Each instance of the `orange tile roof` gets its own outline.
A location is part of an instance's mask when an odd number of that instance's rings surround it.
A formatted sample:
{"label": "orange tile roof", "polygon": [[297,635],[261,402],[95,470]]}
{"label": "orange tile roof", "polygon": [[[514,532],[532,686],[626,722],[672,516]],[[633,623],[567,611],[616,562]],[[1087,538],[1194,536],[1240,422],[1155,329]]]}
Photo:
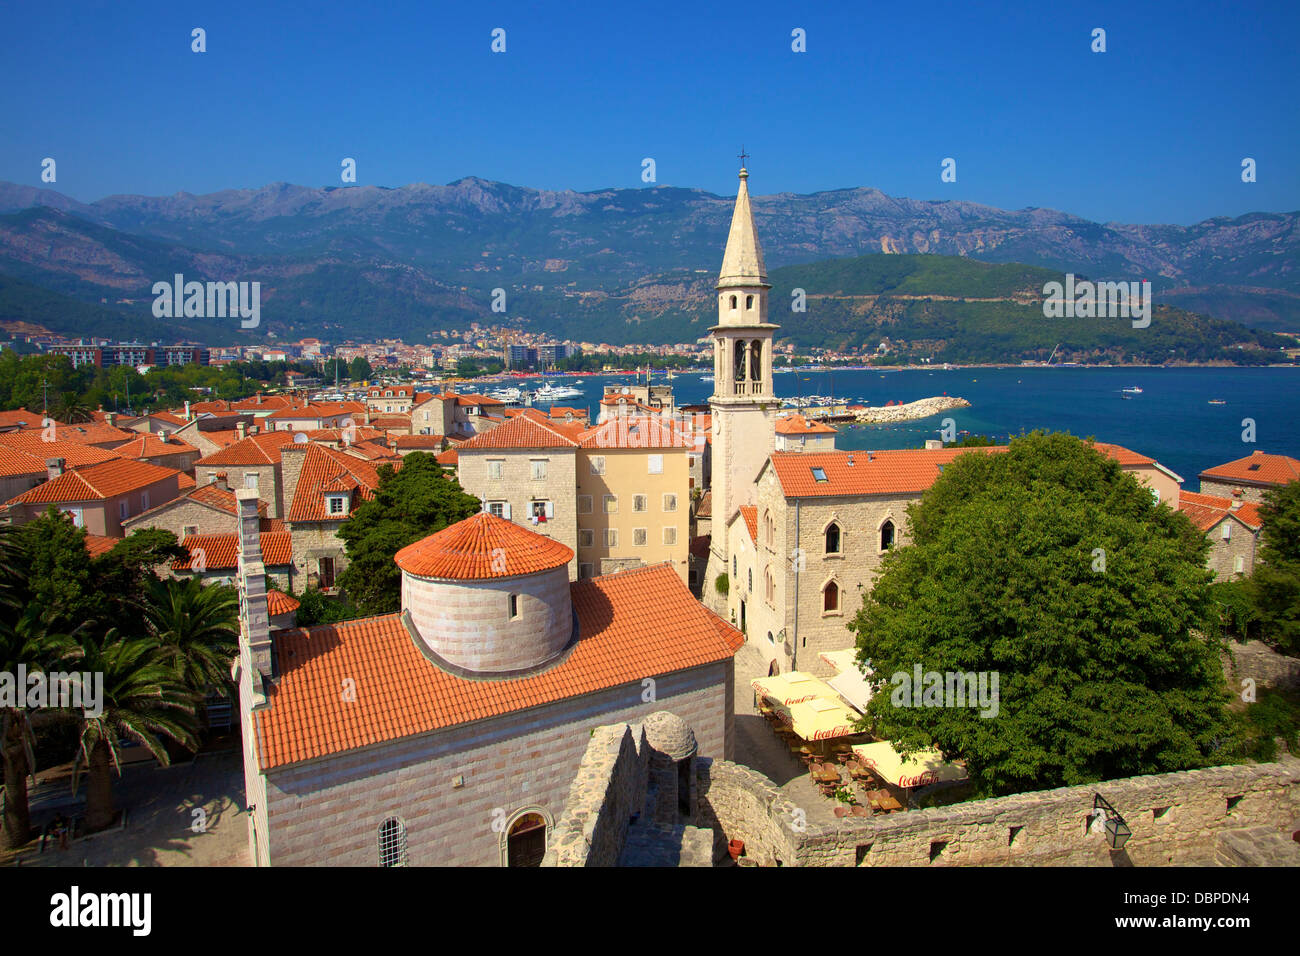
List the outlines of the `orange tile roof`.
{"label": "orange tile roof", "polygon": [[378,428],[358,424],[347,428],[308,429],[302,432],[311,441],[341,442],[346,435],[348,440],[354,442],[370,441],[386,437],[384,432]]}
{"label": "orange tile roof", "polygon": [[271,588],[267,592],[268,615],[273,616],[279,616],[296,611],[300,606],[299,600],[277,589]]}
{"label": "orange tile roof", "polygon": [[401,458],[394,450],[374,442],[364,441],[345,446],[344,452],[349,455],[371,461],[397,460]]}
{"label": "orange tile roof", "polygon": [[57,439],[89,444],[125,443],[138,435],[134,431],[120,429],[100,422],[87,422],[82,424],[56,426],[55,433]]}
{"label": "orange tile roof", "polygon": [[[180,545],[188,550],[189,557],[173,561],[172,570],[191,570],[199,550],[203,551],[204,564],[207,570],[228,570],[238,568],[238,533],[221,534],[204,534],[187,536],[180,541]],[[259,533],[259,538],[264,563],[267,567],[288,565],[292,563],[292,547],[290,531],[271,531]]]}
{"label": "orange tile roof", "polygon": [[1200,474],[1200,478],[1224,482],[1235,482],[1255,486],[1268,486],[1285,484],[1300,479],[1300,460],[1287,456],[1255,451],[1249,456],[1210,468]]}
{"label": "orange tile roof", "polygon": [[696,516],[712,518],[712,494],[711,489],[702,494],[696,509]]}
{"label": "orange tile roof", "polygon": [[89,534],[85,535],[85,547],[90,557],[95,558],[107,553],[113,549],[117,543],[125,539]]}
{"label": "orange tile roof", "polygon": [[309,444],[306,449],[298,480],[287,516],[290,522],[341,520],[340,516],[327,514],[325,493],[345,493],[353,508],[361,500],[370,500],[380,484],[376,465],[354,456],[318,444]]}
{"label": "orange tile roof", "polygon": [[801,414],[792,413],[779,418],[775,425],[775,433],[785,435],[830,434],[836,434],[836,429],[824,423],[816,422],[810,422]]}
{"label": "orange tile roof", "polygon": [[753,543],[757,544],[757,511],[756,506],[741,506],[739,510],[745,522],[749,534]]}
{"label": "orange tile roof", "polygon": [[116,459],[109,461],[70,470],[11,499],[9,503],[41,504],[105,499],[146,487],[169,477],[179,477],[182,473],[176,470],[130,459]]}
{"label": "orange tile roof", "polygon": [[454,449],[450,449],[436,455],[436,461],[441,465],[445,467],[454,467],[458,465],[458,451]]}
{"label": "orange tile roof", "polygon": [[295,437],[293,432],[285,430],[265,432],[249,436],[198,460],[195,465],[258,465],[275,464],[280,461],[279,451],[283,446],[294,443]]}
{"label": "orange tile roof", "polygon": [[1257,530],[1262,526],[1263,520],[1257,504],[1237,501],[1233,499],[1184,491],[1179,495],[1179,511],[1185,513],[1194,524],[1203,531],[1208,531],[1230,515],[1237,518],[1248,527]]}
{"label": "orange tile roof", "polygon": [[[543,672],[527,677],[497,680],[460,678],[436,667],[418,649],[397,614],[312,628],[277,631],[273,640],[279,676],[268,693],[269,707],[256,713],[263,770],[528,709],[628,684],[639,689],[642,680],[728,659],[744,643],[743,635],[695,601],[671,565],[657,565],[579,581],[569,587],[579,624],[579,639],[568,656]],[[344,702],[333,691],[346,676],[353,679],[358,690],[355,701]]]}
{"label": "orange tile roof", "polygon": [[178,478],[178,488],[182,490],[192,489],[197,486],[196,479],[187,473],[182,472]]}
{"label": "orange tile roof", "polygon": [[41,413],[33,412],[25,408],[20,408],[16,410],[0,411],[0,428],[19,428],[40,427],[44,417]]}
{"label": "orange tile roof", "polygon": [[476,393],[457,394],[453,393],[445,393],[437,397],[445,401],[454,400],[459,406],[503,406],[505,402],[488,396]]}
{"label": "orange tile roof", "polygon": [[1156,463],[1154,459],[1113,443],[1094,442],[1094,447],[1099,451],[1117,461],[1123,467],[1150,465]]}
{"label": "orange tile roof", "polygon": [[[220,486],[214,482],[209,482],[195,488],[183,497],[231,515],[238,515],[238,500],[234,492]],[[267,507],[265,502],[258,500],[258,510],[260,515],[266,515]]]}
{"label": "orange tile roof", "polygon": [[271,420],[327,418],[342,415],[363,415],[367,407],[362,403],[347,401],[341,402],[312,402],[302,406],[286,406],[271,413],[267,418]]}
{"label": "orange tile roof", "polygon": [[703,442],[698,433],[676,426],[673,422],[654,417],[619,417],[609,418],[606,422],[584,431],[580,440],[582,447],[590,449],[650,449],[695,448]]}
{"label": "orange tile roof", "polygon": [[404,435],[395,437],[393,441],[395,450],[428,449],[441,450],[445,437],[441,435]]}
{"label": "orange tile roof", "polygon": [[113,451],[122,457],[139,459],[145,458],[197,452],[196,448],[178,439],[169,439],[165,442],[153,435],[141,435],[141,436],[120,446],[116,446]]}
{"label": "orange tile roof", "polygon": [[575,418],[584,420],[588,418],[588,412],[584,409],[574,407],[558,406],[551,406],[548,411],[548,417],[562,419],[567,415],[571,415]]}
{"label": "orange tile roof", "polygon": [[521,414],[516,417],[468,440],[457,447],[462,451],[510,448],[551,448],[576,447],[576,442],[560,433],[555,425],[528,414]]}
{"label": "orange tile roof", "polygon": [[470,580],[511,577],[532,574],[566,565],[574,556],[574,551],[562,543],[485,512],[481,512],[397,551],[395,560],[399,567],[411,574],[428,578]]}
{"label": "orange tile roof", "polygon": [[[53,442],[41,442],[37,432],[15,432],[0,434],[0,474],[12,476],[26,474],[43,474],[47,471],[46,462],[53,458],[63,458],[67,468],[75,468],[123,458],[116,450],[106,450],[94,446],[65,441]],[[28,438],[37,439],[30,442],[22,441]]]}

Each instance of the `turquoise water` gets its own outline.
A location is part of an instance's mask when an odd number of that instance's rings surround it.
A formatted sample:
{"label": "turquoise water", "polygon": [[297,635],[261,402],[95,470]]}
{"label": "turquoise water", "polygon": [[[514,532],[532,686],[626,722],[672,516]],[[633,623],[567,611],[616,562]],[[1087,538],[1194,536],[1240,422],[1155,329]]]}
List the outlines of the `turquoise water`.
{"label": "turquoise water", "polygon": [[[1080,436],[1116,443],[1153,457],[1185,479],[1184,489],[1197,490],[1200,471],[1258,450],[1300,457],[1300,368],[1053,368],[803,372],[776,374],[775,383],[778,397],[817,394],[881,405],[890,400],[907,402],[944,393],[968,399],[973,406],[898,425],[841,427],[836,446],[843,449],[919,447],[926,438],[937,438],[942,418],[953,417],[957,430],[1001,439],[1035,429],[1065,430]],[[683,373],[672,382],[678,404],[705,402],[713,386],[700,380],[699,373]],[[632,377],[565,377],[585,389],[585,397],[570,404],[596,407],[604,382],[630,383]],[[1255,422],[1255,443],[1244,442],[1242,421],[1248,417]],[[1144,393],[1123,401],[1120,389],[1139,385]],[[1224,399],[1227,405],[1208,405],[1209,399]]]}

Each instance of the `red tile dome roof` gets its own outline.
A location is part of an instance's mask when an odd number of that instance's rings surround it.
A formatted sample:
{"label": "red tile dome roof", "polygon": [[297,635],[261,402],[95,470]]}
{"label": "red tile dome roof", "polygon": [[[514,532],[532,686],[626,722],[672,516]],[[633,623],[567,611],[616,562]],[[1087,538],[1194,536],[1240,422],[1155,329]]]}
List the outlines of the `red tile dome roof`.
{"label": "red tile dome roof", "polygon": [[531,531],[504,519],[482,512],[408,546],[396,553],[395,561],[402,570],[421,577],[458,580],[504,578],[537,573],[566,565],[574,556],[573,550],[558,541]]}
{"label": "red tile dome roof", "polygon": [[296,611],[300,605],[299,600],[276,589],[268,589],[267,594],[268,615],[276,617]]}

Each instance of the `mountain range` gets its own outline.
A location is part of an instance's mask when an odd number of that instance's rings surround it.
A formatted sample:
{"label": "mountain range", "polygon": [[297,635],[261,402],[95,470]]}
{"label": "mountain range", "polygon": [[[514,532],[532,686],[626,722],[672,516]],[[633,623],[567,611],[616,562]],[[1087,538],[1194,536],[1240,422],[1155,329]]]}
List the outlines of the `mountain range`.
{"label": "mountain range", "polygon": [[[72,303],[94,304],[97,328],[111,329],[117,315],[133,337],[202,338],[215,343],[242,340],[237,324],[218,320],[154,320],[151,285],[181,272],[187,279],[262,282],[262,333],[358,340],[392,336],[418,343],[434,330],[480,323],[512,323],[564,337],[617,344],[690,340],[705,334],[713,319],[713,286],[735,200],[698,190],[664,186],[584,192],[535,190],[470,177],[444,186],[311,188],[282,183],[203,195],[113,196],[85,204],[53,190],[0,182],[0,321],[33,323],[64,334],[85,334],[87,317]],[[772,278],[814,282],[835,270],[812,269],[805,280],[781,270],[833,259],[853,259],[870,275],[901,253],[1020,265],[1099,279],[1150,279],[1160,303],[1265,330],[1300,329],[1299,213],[1258,213],[1183,226],[1100,224],[1049,209],[1002,210],[966,201],[919,201],[858,187],[803,195],[784,193],[754,198],[755,217]],[[778,317],[784,333],[802,345],[833,345],[854,337],[853,328],[831,331],[824,308],[836,290],[813,285],[805,291],[824,311]],[[491,310],[496,288],[505,291],[505,312]]]}

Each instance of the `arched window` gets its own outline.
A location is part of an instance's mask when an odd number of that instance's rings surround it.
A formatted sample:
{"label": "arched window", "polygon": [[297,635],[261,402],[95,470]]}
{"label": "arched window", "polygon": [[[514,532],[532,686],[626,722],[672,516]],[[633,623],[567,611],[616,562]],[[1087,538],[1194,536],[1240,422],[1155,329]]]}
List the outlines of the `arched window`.
{"label": "arched window", "polygon": [[833,612],[839,610],[839,589],[837,584],[833,581],[827,583],[823,591],[823,606],[825,612]]}
{"label": "arched window", "polygon": [[747,570],[747,590],[752,592],[753,588],[752,573],[752,568]]}
{"label": "arched window", "polygon": [[751,344],[750,351],[750,380],[759,382],[762,378],[762,342],[758,340],[754,340]]}
{"label": "arched window", "polygon": [[765,598],[770,604],[775,604],[775,593],[774,578],[771,572],[770,567],[764,571]]}
{"label": "arched window", "polygon": [[519,817],[510,827],[507,836],[507,867],[539,867],[546,852],[546,820],[539,813],[527,813]]}
{"label": "arched window", "polygon": [[893,547],[895,540],[895,528],[892,520],[886,520],[881,527],[880,534],[880,547],[881,551],[889,550]]}
{"label": "arched window", "polygon": [[730,295],[730,309],[734,311],[737,307],[738,299],[736,295]]}
{"label": "arched window", "polygon": [[397,817],[391,817],[384,820],[379,827],[378,836],[379,862],[381,867],[398,867],[407,865],[407,857],[406,834],[404,825]]}
{"label": "arched window", "polygon": [[826,529],[825,536],[825,552],[828,554],[840,554],[840,541],[841,533],[838,524],[833,523]]}
{"label": "arched window", "polygon": [[745,306],[746,310],[752,310],[753,306],[753,295],[746,295],[746,304]]}
{"label": "arched window", "polygon": [[773,545],[774,531],[774,523],[769,511],[765,511],[764,516],[764,536],[765,544],[769,546]]}
{"label": "arched window", "polygon": [[737,340],[734,348],[735,356],[735,378],[738,382],[744,380],[746,369],[746,343],[742,340]]}

